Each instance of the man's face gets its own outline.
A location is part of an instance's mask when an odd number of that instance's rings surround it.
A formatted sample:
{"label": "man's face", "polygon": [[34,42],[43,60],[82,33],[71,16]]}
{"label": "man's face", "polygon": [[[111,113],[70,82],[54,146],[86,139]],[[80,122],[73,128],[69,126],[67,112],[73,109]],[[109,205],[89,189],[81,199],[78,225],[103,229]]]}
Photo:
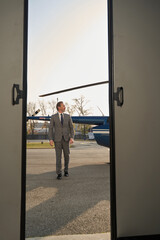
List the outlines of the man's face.
{"label": "man's face", "polygon": [[61,103],[61,106],[59,107],[59,111],[64,112],[65,112],[65,107],[64,103]]}

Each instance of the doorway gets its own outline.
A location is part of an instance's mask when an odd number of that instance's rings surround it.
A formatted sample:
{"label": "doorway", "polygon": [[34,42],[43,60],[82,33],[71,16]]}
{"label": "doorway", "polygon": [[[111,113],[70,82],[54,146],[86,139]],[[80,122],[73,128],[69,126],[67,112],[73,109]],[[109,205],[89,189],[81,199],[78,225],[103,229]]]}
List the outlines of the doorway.
{"label": "doorway", "polygon": [[[28,28],[29,32],[28,47],[28,104],[30,104],[30,114],[35,114],[39,107],[41,111],[37,116],[42,115],[52,115],[55,110],[55,105],[57,101],[62,99],[68,107],[68,111],[72,116],[81,114],[76,110],[73,114],[74,106],[76,101],[83,102],[88,116],[109,116],[108,91],[108,85],[94,87],[91,89],[83,89],[83,92],[71,92],[44,100],[39,100],[38,96],[55,90],[59,90],[80,85],[89,84],[94,82],[108,80],[108,58],[107,1],[61,1],[57,3],[54,1],[35,1],[29,0],[29,23]],[[39,149],[27,149],[27,181],[26,186],[27,190],[26,201],[26,237],[35,237],[52,235],[85,234],[90,234],[106,232],[110,232],[110,169],[109,150],[97,144],[95,140],[86,139],[83,141],[76,136],[75,144],[71,149],[71,176],[67,182],[57,182],[55,173],[53,156],[54,154],[53,149],[45,149],[48,140],[41,139],[38,131],[44,132],[47,137],[47,123],[32,122],[32,128],[30,125],[31,134],[34,139],[38,136]],[[79,126],[75,125],[76,130],[79,134],[79,138],[88,138],[87,131],[88,125]],[[35,142],[37,139],[28,140],[28,146],[35,148]],[[51,106],[49,112],[45,110]],[[75,102],[70,100],[75,98]],[[94,127],[90,124],[89,128]],[[62,210],[62,204],[65,208]],[[36,235],[40,232],[41,235]]]}

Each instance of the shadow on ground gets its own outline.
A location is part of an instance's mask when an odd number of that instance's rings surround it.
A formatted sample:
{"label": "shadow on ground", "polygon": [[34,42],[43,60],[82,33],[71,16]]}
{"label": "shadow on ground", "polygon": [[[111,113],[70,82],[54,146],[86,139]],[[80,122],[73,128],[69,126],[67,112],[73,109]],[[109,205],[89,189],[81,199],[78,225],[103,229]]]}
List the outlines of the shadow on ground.
{"label": "shadow on ground", "polygon": [[26,223],[26,237],[30,237],[54,235],[101,233],[110,231],[110,197],[109,195],[110,191],[109,164],[103,163],[104,164],[87,165],[70,168],[70,174],[69,178],[62,177],[62,180],[57,180],[55,172],[52,171],[39,174],[27,174],[27,200]]}

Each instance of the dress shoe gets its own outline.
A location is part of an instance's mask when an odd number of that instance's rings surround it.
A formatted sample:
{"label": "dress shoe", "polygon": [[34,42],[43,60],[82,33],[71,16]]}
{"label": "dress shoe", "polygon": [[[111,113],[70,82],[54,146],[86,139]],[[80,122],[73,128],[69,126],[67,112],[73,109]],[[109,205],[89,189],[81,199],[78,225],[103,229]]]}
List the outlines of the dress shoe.
{"label": "dress shoe", "polygon": [[67,177],[69,176],[68,172],[64,172],[64,176]]}
{"label": "dress shoe", "polygon": [[60,180],[62,179],[62,174],[58,174],[57,179]]}

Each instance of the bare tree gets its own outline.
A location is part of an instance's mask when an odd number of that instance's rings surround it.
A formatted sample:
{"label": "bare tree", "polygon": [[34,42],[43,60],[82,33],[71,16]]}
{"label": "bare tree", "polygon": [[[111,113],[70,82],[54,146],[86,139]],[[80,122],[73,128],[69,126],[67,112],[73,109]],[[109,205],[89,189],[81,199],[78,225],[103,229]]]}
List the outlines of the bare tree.
{"label": "bare tree", "polygon": [[[78,98],[73,99],[74,103],[73,108],[74,106],[74,108],[77,112],[79,116],[85,116],[91,114],[91,109],[89,108],[87,109],[86,107],[89,101],[90,100],[86,100],[84,96],[82,95]],[[82,134],[84,134],[84,141],[86,138],[86,130],[87,130],[91,127],[85,124],[83,125],[81,125],[79,126],[81,130]]]}
{"label": "bare tree", "polygon": [[[29,102],[27,105],[27,115],[30,116],[34,115],[34,114],[36,111],[36,103],[34,102]],[[34,135],[35,121],[33,120],[29,120],[27,123],[28,132],[30,133],[31,131],[32,135]]]}
{"label": "bare tree", "polygon": [[47,114],[47,108],[46,104],[43,100],[39,100],[38,102],[41,113],[41,115],[46,116]]}
{"label": "bare tree", "polygon": [[[39,103],[39,107],[41,112],[41,115],[45,116],[48,115],[48,108],[46,102],[42,101],[44,100],[39,100],[38,103]],[[42,127],[42,129],[45,128],[46,130],[46,136],[47,134],[47,129],[48,125],[46,121],[45,121]]]}
{"label": "bare tree", "polygon": [[53,115],[56,111],[56,101],[53,99],[52,101],[48,101],[49,108],[51,109]]}
{"label": "bare tree", "polygon": [[36,107],[37,107],[35,102],[29,102],[27,105],[27,114],[28,116],[32,116],[36,111]]}
{"label": "bare tree", "polygon": [[88,110],[86,107],[87,103],[88,105],[89,100],[86,100],[84,96],[82,95],[78,98],[73,99],[74,103],[73,108],[74,106],[74,108],[77,112],[79,116],[85,116],[91,114],[91,109],[89,108]]}
{"label": "bare tree", "polygon": [[66,102],[65,101],[66,112],[70,114],[72,116],[75,111],[75,106],[74,105],[70,105]]}

